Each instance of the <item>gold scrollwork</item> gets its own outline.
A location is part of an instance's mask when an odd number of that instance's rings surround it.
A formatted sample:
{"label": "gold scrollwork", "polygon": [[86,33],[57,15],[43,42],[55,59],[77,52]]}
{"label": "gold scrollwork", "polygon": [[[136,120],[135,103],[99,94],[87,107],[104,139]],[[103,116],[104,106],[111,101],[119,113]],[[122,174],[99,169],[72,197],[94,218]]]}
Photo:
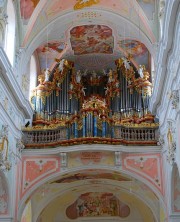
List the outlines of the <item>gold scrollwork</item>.
{"label": "gold scrollwork", "polygon": [[74,10],[79,10],[84,8],[85,7],[90,7],[95,4],[97,4],[101,1],[99,0],[78,0],[76,4],[74,6]]}

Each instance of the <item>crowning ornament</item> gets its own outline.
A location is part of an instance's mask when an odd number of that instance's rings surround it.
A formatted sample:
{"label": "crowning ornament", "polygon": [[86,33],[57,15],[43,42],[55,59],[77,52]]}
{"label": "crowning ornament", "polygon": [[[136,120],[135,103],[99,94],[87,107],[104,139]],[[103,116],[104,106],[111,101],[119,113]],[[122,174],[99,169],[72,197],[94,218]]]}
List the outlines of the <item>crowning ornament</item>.
{"label": "crowning ornament", "polygon": [[74,10],[84,9],[82,8],[86,7],[90,7],[95,4],[97,4],[101,1],[99,0],[78,0],[74,7]]}

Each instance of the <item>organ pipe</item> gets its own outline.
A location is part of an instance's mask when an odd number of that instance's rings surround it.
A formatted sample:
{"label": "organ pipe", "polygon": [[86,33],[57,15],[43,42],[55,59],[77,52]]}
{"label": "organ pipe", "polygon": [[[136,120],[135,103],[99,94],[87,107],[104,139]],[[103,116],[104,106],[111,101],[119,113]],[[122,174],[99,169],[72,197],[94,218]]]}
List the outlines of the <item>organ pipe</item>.
{"label": "organ pipe", "polygon": [[[144,119],[147,113],[149,102],[149,98],[151,94],[151,84],[148,79],[150,74],[143,69],[143,75],[138,76],[137,72],[131,64],[124,59],[118,59],[115,63],[117,67],[116,71],[111,69],[106,73],[97,73],[94,71],[90,71],[83,75],[80,70],[76,71],[73,63],[66,60],[60,60],[47,78],[47,72],[38,76],[39,84],[34,90],[34,94],[31,100],[34,107],[34,112],[33,125],[44,125],[59,124],[67,127],[67,139],[82,137],[114,137],[114,128],[115,124],[134,123],[145,121]],[[149,115],[150,121],[154,121],[154,117],[150,116]]]}

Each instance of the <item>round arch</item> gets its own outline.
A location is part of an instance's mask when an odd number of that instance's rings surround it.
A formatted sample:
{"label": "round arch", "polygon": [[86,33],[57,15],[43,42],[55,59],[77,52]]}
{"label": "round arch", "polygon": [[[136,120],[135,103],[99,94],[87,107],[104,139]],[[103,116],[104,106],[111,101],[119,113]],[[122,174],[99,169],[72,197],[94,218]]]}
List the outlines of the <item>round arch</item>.
{"label": "round arch", "polygon": [[[82,170],[106,170],[106,172],[108,172],[115,173],[113,172],[119,173],[128,178],[130,178],[136,181],[137,181],[143,185],[147,186],[150,192],[154,193],[154,195],[158,198],[161,203],[163,203],[163,201],[162,194],[148,181],[140,176],[134,174],[128,171],[120,170],[114,167],[102,167],[91,166],[87,167],[81,168],[76,168],[58,173],[53,174],[48,177],[47,178],[42,180],[33,186],[23,197],[20,202],[18,215],[18,219],[20,219],[24,209],[26,201],[31,198],[34,193],[41,187],[45,184],[51,183],[59,179],[65,174],[71,173],[72,174],[78,173]],[[153,213],[156,219],[157,217],[157,216],[153,211]]]}

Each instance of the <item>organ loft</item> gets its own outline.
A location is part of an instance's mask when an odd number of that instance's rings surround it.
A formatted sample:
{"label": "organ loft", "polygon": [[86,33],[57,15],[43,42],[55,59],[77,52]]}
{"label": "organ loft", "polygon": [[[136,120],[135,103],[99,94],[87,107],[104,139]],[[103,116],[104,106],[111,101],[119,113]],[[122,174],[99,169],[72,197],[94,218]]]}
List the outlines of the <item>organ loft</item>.
{"label": "organ loft", "polygon": [[31,101],[34,111],[32,126],[24,129],[25,141],[26,147],[44,147],[64,145],[71,145],[85,143],[116,144],[133,145],[131,144],[148,145],[156,145],[157,141],[157,135],[158,123],[154,116],[148,111],[149,100],[151,93],[152,86],[149,73],[146,71],[144,66],[135,67],[128,58],[123,57],[115,61],[116,69],[98,70],[76,70],[74,62],[68,61],[64,59],[56,60],[57,64],[52,71],[46,69],[38,76],[39,84],[33,91]]}

